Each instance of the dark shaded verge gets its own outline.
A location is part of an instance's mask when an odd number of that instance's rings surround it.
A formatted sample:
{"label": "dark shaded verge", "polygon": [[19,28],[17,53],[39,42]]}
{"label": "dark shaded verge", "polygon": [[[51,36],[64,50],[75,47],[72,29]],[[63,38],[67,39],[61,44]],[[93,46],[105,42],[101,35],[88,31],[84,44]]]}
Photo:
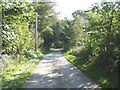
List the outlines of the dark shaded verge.
{"label": "dark shaded verge", "polygon": [[64,55],[67,60],[69,61],[80,70],[83,72],[95,82],[97,82],[101,88],[102,86],[104,90],[104,88],[116,89],[114,90],[118,89],[118,85],[119,87],[118,82],[118,76],[113,74],[111,74],[108,72],[107,71],[105,67],[104,67],[105,65],[102,66],[101,64],[104,62],[97,62],[94,60],[89,60],[81,59],[81,58],[74,55],[73,54],[65,53]]}

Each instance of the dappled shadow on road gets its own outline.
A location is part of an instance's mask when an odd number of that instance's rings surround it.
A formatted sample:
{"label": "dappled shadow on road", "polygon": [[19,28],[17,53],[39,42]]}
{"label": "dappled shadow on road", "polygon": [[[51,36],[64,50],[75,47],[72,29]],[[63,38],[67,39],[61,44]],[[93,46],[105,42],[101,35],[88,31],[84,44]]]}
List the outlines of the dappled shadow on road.
{"label": "dappled shadow on road", "polygon": [[81,72],[75,67],[64,58],[60,52],[54,51],[56,52],[53,52],[49,54],[45,57],[43,59],[41,62],[41,63],[38,68],[43,68],[44,65],[46,67],[43,69],[41,69],[40,73],[33,73],[27,81],[25,85],[24,84],[24,88],[97,88],[98,85],[94,84],[94,82],[93,82],[89,79]]}

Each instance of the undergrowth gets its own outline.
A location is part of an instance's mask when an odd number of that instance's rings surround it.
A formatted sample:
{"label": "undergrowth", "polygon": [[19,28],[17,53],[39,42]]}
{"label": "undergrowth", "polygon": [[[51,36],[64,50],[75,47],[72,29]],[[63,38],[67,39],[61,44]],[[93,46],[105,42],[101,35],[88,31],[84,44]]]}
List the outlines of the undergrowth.
{"label": "undergrowth", "polygon": [[27,52],[26,55],[21,55],[23,54],[15,56],[11,57],[13,56],[3,55],[2,58],[3,62],[2,71],[2,90],[17,90],[17,88],[21,88],[24,83],[30,75],[33,70],[38,63],[39,63],[41,59],[44,55],[40,52]]}
{"label": "undergrowth", "polygon": [[103,87],[104,88],[118,88],[118,73],[116,72],[111,72],[110,70],[111,64],[104,61],[105,60],[100,60],[102,59],[98,56],[85,56],[85,54],[89,54],[87,53],[84,54],[84,53],[80,55],[81,54],[77,55],[77,53],[72,53],[75,51],[69,51],[65,53],[64,54],[65,58],[67,59],[72,63],[79,69],[86,73],[86,75],[87,75],[95,82],[99,84],[99,86]]}

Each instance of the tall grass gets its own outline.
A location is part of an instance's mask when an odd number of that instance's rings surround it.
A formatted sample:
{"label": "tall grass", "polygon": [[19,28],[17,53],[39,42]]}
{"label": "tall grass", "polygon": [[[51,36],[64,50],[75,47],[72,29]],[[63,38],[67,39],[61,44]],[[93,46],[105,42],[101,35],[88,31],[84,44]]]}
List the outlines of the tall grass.
{"label": "tall grass", "polygon": [[3,73],[2,76],[2,90],[7,90],[11,89],[13,90],[17,90],[17,88],[21,88],[24,83],[30,75],[33,70],[38,63],[39,63],[41,59],[44,55],[40,52],[27,52],[26,55],[17,55],[16,57],[12,57],[7,55],[3,55],[2,58],[3,62],[2,73]]}

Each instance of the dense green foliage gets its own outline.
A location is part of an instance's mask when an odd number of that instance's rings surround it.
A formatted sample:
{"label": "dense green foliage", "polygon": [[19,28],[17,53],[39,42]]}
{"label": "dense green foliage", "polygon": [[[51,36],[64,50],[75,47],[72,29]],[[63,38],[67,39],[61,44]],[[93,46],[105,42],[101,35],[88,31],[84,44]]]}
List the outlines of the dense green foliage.
{"label": "dense green foliage", "polygon": [[[114,88],[115,86],[117,89],[118,85],[118,63],[120,59],[120,50],[119,45],[120,45],[119,41],[120,37],[119,19],[119,6],[120,2],[111,2],[105,3],[104,1],[101,5],[101,6],[96,5],[90,10],[84,12],[84,17],[83,16],[82,12],[77,11],[75,14],[75,12],[73,13],[74,17],[80,16],[84,18],[85,18],[85,24],[84,22],[85,27],[83,28],[83,32],[85,29],[85,38],[84,36],[81,42],[84,44],[70,50],[66,56],[69,60],[75,64],[76,66],[84,71],[85,71],[97,81],[101,86],[106,87],[110,87]],[[76,57],[75,59],[74,59],[70,57],[73,57],[68,55],[72,55]]]}
{"label": "dense green foliage", "polygon": [[3,15],[2,14],[3,18],[2,16],[3,20],[2,18],[3,25],[2,36],[3,43],[2,44],[3,49],[2,47],[2,52],[6,54],[16,54],[25,52],[30,49],[33,45],[33,39],[31,33],[29,29],[29,20],[33,20],[34,19],[33,14],[34,16],[34,13],[32,9],[32,6],[28,3],[23,3],[16,2],[12,3],[3,3],[2,9]]}
{"label": "dense green foliage", "polygon": [[38,19],[38,30],[39,44],[38,46],[41,47],[41,46],[45,48],[49,48],[48,49],[52,46],[53,42],[53,29],[52,31],[51,27],[54,23],[56,20],[57,19],[53,8],[54,4],[53,2],[41,2],[37,3],[39,4],[37,7],[36,11],[37,11],[39,16]]}
{"label": "dense green foliage", "polygon": [[[2,8],[3,16],[3,23],[2,38],[3,42],[2,45],[3,47],[2,52],[6,54],[17,54],[25,52],[34,47],[35,33],[35,21],[36,23],[35,15],[37,11],[38,15],[38,41],[39,41],[38,45],[41,49],[42,43],[44,47],[45,46],[50,46],[52,40],[48,41],[50,40],[48,39],[52,37],[52,29],[50,28],[55,20],[56,20],[53,9],[54,3],[38,2],[31,3],[29,2],[15,2],[11,3],[3,3]],[[48,36],[50,37],[47,37]]]}
{"label": "dense green foliage", "polygon": [[54,24],[52,28],[53,28],[54,32],[54,46],[57,47],[61,47],[65,49],[63,50],[68,50],[68,49],[73,47],[74,46],[78,46],[76,45],[81,44],[77,42],[81,40],[79,39],[81,39],[83,35],[81,34],[83,33],[82,28],[83,23],[81,22],[81,18],[79,17],[75,17],[75,19],[73,20],[69,20],[67,19],[59,21]]}
{"label": "dense green foliage", "polygon": [[[44,3],[40,3],[36,2],[32,3],[28,2],[22,2],[14,1],[16,2],[7,3],[9,2],[4,2],[2,5],[2,48],[2,59],[3,63],[2,68],[2,88],[6,90],[7,89],[12,88],[12,90],[16,90],[16,88],[21,88],[22,86],[22,85],[31,73],[34,68],[43,56],[42,52],[46,52],[46,47],[45,49],[41,48],[45,46],[51,47],[50,46],[51,41],[49,42],[52,32],[50,27],[52,22],[55,18],[54,15],[51,15],[53,12],[52,8],[54,4]],[[37,12],[39,16],[38,19],[38,36],[39,34],[38,39],[39,48],[40,52],[35,52],[33,51],[35,47],[35,32],[36,12]],[[42,17],[45,16],[44,18]],[[30,51],[32,50],[33,52]]]}
{"label": "dense green foliage", "polygon": [[[3,57],[3,87],[7,88],[7,84],[10,83],[8,87],[18,87],[18,86],[21,82],[17,84],[16,84],[15,80],[21,80],[23,82],[28,75],[30,74],[28,68],[28,74],[27,74],[23,71],[24,67],[30,64],[31,66],[38,61],[35,61],[34,63],[34,59],[40,59],[41,55],[36,53],[34,57],[34,54],[28,53],[31,49],[35,49],[35,32],[36,14],[37,11],[38,15],[38,36],[37,40],[39,48],[40,49],[42,53],[43,47],[45,51],[45,49],[56,48],[64,48],[65,51],[68,51],[65,55],[67,59],[68,59],[75,65],[79,68],[86,72],[98,82],[101,86],[106,87],[117,87],[118,63],[120,59],[120,42],[119,44],[120,34],[119,22],[120,20],[119,15],[120,2],[102,2],[100,6],[96,4],[89,10],[85,11],[78,10],[72,13],[73,17],[73,20],[69,20],[66,18],[63,20],[58,20],[53,8],[55,3],[51,2],[17,2],[17,1],[10,3],[4,2],[2,5],[2,29],[3,27],[2,34],[2,52],[3,56],[8,56],[12,57],[12,61],[11,58],[5,58]],[[20,76],[26,74],[25,78],[21,79]],[[15,74],[19,72],[20,71],[21,72],[17,75]],[[18,66],[18,68],[15,67]]]}

